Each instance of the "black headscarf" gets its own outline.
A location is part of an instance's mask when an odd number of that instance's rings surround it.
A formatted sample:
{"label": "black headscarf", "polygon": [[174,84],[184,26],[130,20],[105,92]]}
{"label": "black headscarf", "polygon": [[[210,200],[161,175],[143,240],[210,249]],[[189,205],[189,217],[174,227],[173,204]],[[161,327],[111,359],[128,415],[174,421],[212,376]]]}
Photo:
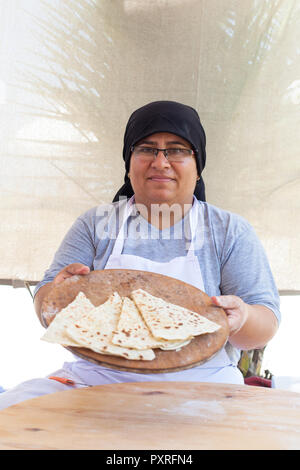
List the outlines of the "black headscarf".
{"label": "black headscarf", "polygon": [[134,193],[128,175],[130,165],[131,151],[131,147],[141,140],[155,133],[166,132],[177,135],[190,143],[195,153],[198,174],[200,178],[197,182],[194,193],[197,199],[205,202],[205,186],[201,174],[204,168],[206,159],[206,152],[205,148],[206,142],[206,137],[198,113],[191,107],[177,102],[169,101],[157,101],[148,104],[138,109],[131,115],[127,124],[124,137],[123,156],[126,172],[123,185],[114,197],[113,202],[118,201],[120,197],[124,197],[130,198]]}

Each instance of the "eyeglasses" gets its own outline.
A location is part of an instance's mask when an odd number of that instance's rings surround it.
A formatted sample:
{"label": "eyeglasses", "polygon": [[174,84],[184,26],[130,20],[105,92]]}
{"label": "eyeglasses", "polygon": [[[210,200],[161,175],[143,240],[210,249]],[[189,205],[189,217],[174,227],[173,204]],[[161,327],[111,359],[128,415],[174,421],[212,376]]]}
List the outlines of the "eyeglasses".
{"label": "eyeglasses", "polygon": [[173,148],[163,149],[155,148],[140,146],[132,146],[131,151],[135,157],[145,162],[149,162],[155,160],[159,152],[162,151],[166,159],[170,162],[183,162],[187,161],[194,156],[194,152],[192,149],[182,148]]}

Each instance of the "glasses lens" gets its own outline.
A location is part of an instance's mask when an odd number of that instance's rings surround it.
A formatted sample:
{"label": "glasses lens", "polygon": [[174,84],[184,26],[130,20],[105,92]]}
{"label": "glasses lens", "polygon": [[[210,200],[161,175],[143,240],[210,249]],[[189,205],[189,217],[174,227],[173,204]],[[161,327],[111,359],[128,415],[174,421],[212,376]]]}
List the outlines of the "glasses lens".
{"label": "glasses lens", "polygon": [[153,160],[155,156],[156,152],[156,149],[154,148],[138,146],[136,147],[134,147],[133,150],[134,155],[140,159],[145,160]]}
{"label": "glasses lens", "polygon": [[167,149],[168,159],[171,162],[179,162],[184,161],[191,157],[192,153],[193,152],[189,149],[177,148],[169,148],[171,149]]}

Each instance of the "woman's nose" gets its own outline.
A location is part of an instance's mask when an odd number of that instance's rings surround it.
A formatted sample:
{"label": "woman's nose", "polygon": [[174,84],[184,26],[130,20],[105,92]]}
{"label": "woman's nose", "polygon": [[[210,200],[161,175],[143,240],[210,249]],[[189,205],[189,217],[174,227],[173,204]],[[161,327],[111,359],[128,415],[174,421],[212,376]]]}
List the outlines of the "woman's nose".
{"label": "woman's nose", "polygon": [[155,159],[153,160],[152,165],[155,168],[169,168],[170,166],[170,164],[168,160],[165,156],[163,152],[163,151],[160,150],[157,155]]}

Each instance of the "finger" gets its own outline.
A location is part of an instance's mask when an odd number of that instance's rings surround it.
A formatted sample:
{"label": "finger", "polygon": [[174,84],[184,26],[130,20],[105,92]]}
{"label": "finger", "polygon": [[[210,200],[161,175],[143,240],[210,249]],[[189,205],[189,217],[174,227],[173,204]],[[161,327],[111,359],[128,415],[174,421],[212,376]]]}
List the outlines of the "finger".
{"label": "finger", "polygon": [[65,269],[67,273],[72,275],[81,274],[86,274],[90,272],[90,268],[87,266],[80,263],[74,263],[72,264],[67,266]]}
{"label": "finger", "polygon": [[212,300],[214,304],[219,306],[225,309],[234,308],[239,308],[241,303],[240,300],[237,296],[229,295],[225,295],[227,296],[215,296],[211,297]]}
{"label": "finger", "polygon": [[65,270],[57,274],[53,281],[55,283],[53,284],[58,284],[62,282],[66,279],[73,276],[74,275],[69,273]]}
{"label": "finger", "polygon": [[211,299],[214,304],[219,306],[219,301],[218,297],[214,296],[212,296]]}
{"label": "finger", "polygon": [[57,275],[54,280],[54,284],[58,284],[71,277],[74,275],[84,275],[89,273],[90,272],[90,268],[80,263],[76,263],[69,265],[64,268]]}

